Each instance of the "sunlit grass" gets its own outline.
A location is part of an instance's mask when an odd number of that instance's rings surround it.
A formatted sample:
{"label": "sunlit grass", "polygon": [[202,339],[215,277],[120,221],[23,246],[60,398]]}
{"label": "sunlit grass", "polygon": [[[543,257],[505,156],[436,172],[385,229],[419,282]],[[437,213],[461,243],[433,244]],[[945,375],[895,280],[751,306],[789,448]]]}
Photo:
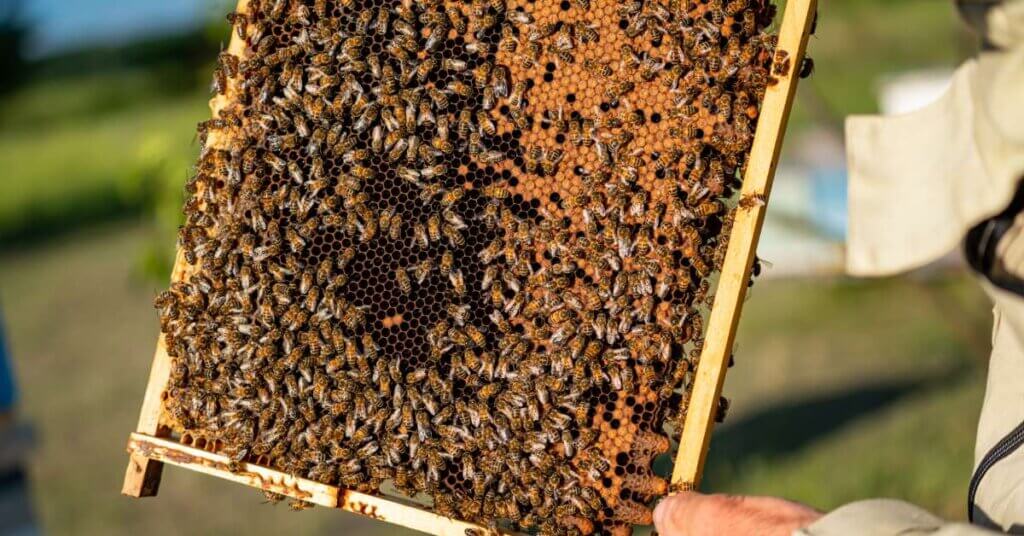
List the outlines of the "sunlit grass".
{"label": "sunlit grass", "polygon": [[[0,180],[0,242],[27,234],[35,238],[42,232],[89,221],[106,219],[141,207],[154,180],[164,180],[153,173],[164,172],[164,162],[174,162],[179,172],[177,179],[183,184],[191,162],[198,148],[193,136],[195,123],[209,115],[203,94],[196,93],[190,96],[152,101],[94,117],[88,116],[73,120],[46,119],[30,126],[6,129],[0,135],[0,160],[3,164],[4,180]],[[163,148],[158,155],[144,149],[157,143]],[[91,79],[82,83],[82,91],[87,93],[94,83]],[[44,102],[25,102],[26,106],[44,107]],[[67,95],[75,95],[74,88],[66,88]],[[52,88],[43,88],[42,92],[53,92]]]}

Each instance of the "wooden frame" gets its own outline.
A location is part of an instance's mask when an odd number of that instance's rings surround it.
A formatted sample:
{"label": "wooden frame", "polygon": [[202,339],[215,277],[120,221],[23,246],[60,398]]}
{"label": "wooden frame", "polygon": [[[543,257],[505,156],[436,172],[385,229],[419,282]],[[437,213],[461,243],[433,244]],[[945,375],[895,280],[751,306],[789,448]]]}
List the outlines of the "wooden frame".
{"label": "wooden frame", "polygon": [[808,40],[817,12],[817,0],[788,0],[781,25],[777,52],[786,51],[791,61],[788,73],[773,73],[778,82],[766,89],[741,191],[741,199],[760,198],[765,203],[754,203],[738,208],[706,330],[706,335],[692,390],[686,408],[686,416],[671,480],[673,491],[697,489],[701,477],[722,388],[747,288],[772,184]]}
{"label": "wooden frame", "polygon": [[[466,534],[497,534],[494,529],[441,516],[426,509],[394,498],[370,495],[323,484],[250,463],[242,463],[231,471],[228,457],[170,440],[170,429],[163,420],[162,404],[171,364],[163,334],[158,341],[137,427],[128,440],[129,461],[122,489],[123,494],[134,497],[155,496],[158,491],[163,464],[166,463],[327,507],[337,508],[427,533],[446,536],[462,536]],[[705,341],[690,397],[686,402],[686,416],[671,481],[673,491],[695,489],[699,484],[726,370],[747,287],[766,208],[765,203],[753,203],[738,209],[708,323]],[[777,81],[767,88],[743,182],[741,196],[767,200],[777,164],[801,65],[816,11],[817,0],[788,0],[781,25],[777,50],[788,52],[791,66],[788,73],[774,73]],[[191,268],[179,250],[172,274],[172,281],[181,281],[190,274]],[[231,54],[242,55],[245,44],[234,34],[228,49]],[[220,96],[210,101],[211,111],[216,115],[230,97]],[[211,147],[219,142],[214,131],[206,142]],[[246,12],[247,0],[239,0],[237,12]]]}

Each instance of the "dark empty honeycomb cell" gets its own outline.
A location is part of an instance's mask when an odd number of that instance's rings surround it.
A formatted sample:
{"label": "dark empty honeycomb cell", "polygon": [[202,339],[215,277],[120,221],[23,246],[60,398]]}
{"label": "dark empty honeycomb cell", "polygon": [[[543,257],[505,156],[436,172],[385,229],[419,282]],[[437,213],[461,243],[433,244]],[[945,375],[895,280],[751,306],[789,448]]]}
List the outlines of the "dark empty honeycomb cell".
{"label": "dark empty honeycomb cell", "polygon": [[[650,523],[649,500],[664,493],[665,482],[650,474],[651,456],[669,449],[665,423],[681,419],[679,400],[692,384],[691,366],[675,367],[685,348],[700,348],[709,278],[722,263],[731,214],[730,198],[748,153],[776,42],[764,32],[775,9],[766,1],[729,4],[730,16],[715,13],[720,3],[698,1],[669,12],[656,2],[521,0],[440,3],[393,0],[366,3],[251,0],[239,29],[248,46],[237,65],[220,67],[228,104],[201,132],[205,145],[190,186],[180,247],[201,278],[176,284],[156,300],[174,369],[164,409],[185,441],[328,484],[378,494],[386,480],[404,494],[426,493],[439,513],[485,523],[499,520],[525,531],[549,533],[628,533],[630,523]],[[308,441],[276,441],[281,432],[320,439],[319,451]],[[269,384],[284,385],[270,404],[259,395]],[[684,68],[672,62],[677,53],[696,61]],[[228,403],[227,389],[250,397]],[[563,431],[575,445],[565,449]]]}

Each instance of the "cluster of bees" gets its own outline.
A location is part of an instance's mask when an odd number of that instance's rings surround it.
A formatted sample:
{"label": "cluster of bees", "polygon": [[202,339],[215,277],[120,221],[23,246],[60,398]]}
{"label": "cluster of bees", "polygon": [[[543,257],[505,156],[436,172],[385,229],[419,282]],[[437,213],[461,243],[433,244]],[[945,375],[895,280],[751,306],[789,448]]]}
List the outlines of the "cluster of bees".
{"label": "cluster of bees", "polygon": [[[571,0],[376,1],[253,0],[229,17],[246,53],[221,55],[213,87],[229,104],[199,128],[204,145],[189,192],[179,246],[193,270],[156,299],[172,367],[165,409],[181,433],[210,443],[237,461],[253,461],[329,484],[375,493],[386,483],[406,495],[426,494],[441,515],[550,533],[620,532],[650,520],[649,500],[665,492],[665,482],[651,473],[651,458],[669,447],[666,424],[679,421],[702,341],[701,312],[710,300],[708,277],[722,264],[733,211],[729,204],[752,139],[760,100],[773,79],[775,38],[763,32],[775,14],[767,0]],[[596,82],[594,91],[556,107],[542,105],[550,73],[570,68]],[[562,191],[542,200],[529,193],[537,188]]]}

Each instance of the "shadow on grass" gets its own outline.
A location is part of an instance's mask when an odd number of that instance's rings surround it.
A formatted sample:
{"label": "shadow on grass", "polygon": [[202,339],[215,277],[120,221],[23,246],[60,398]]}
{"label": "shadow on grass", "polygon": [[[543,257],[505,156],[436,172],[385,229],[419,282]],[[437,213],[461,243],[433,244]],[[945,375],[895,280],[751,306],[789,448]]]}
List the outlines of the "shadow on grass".
{"label": "shadow on grass", "polygon": [[0,252],[31,247],[94,224],[131,219],[142,214],[153,198],[152,187],[148,185],[128,196],[115,185],[104,185],[95,188],[78,192],[74,195],[63,198],[34,201],[23,207],[17,215],[0,221]]}
{"label": "shadow on grass", "polygon": [[855,420],[882,410],[907,397],[939,389],[946,389],[968,377],[968,367],[962,366],[920,378],[880,382],[805,398],[767,407],[756,413],[723,425],[713,435],[701,487],[707,489],[721,489],[748,463],[753,461],[770,462],[774,459],[789,455],[818,440],[835,432]]}

